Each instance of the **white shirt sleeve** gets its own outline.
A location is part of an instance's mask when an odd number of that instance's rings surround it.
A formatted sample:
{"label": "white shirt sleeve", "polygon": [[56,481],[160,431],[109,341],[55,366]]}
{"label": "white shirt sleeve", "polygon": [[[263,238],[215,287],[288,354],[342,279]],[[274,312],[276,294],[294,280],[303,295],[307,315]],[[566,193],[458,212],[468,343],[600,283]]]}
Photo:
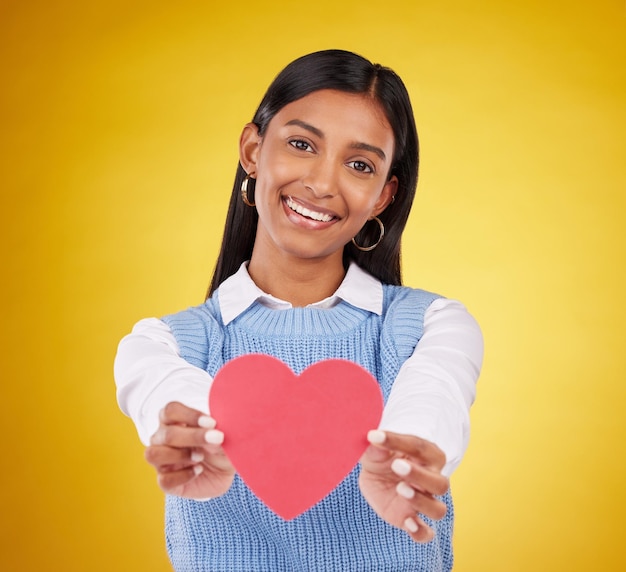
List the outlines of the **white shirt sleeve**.
{"label": "white shirt sleeve", "polygon": [[138,322],[130,333],[120,341],[114,364],[114,373],[117,389],[117,399],[121,410],[134,421],[142,443],[148,446],[150,438],[158,428],[160,410],[171,401],[178,401],[189,407],[208,413],[208,396],[212,378],[207,372],[190,364],[181,357],[178,345],[169,327],[163,322],[155,318],[148,318]]}
{"label": "white shirt sleeve", "polygon": [[483,359],[483,337],[478,324],[461,303],[453,300],[437,299],[430,306],[425,313],[423,334],[412,355],[402,366],[391,390],[379,428],[395,432],[415,435],[434,443],[445,453],[447,462],[442,472],[447,476],[451,475],[460,462],[469,442],[469,410],[474,400],[476,385]]}

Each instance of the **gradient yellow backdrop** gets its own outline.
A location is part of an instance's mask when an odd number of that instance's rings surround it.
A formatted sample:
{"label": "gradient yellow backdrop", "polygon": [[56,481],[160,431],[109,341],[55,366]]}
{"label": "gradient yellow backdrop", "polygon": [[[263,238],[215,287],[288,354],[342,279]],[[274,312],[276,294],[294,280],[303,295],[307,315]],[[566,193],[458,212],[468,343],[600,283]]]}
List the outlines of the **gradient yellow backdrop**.
{"label": "gradient yellow backdrop", "polygon": [[0,5],[0,153],[2,281],[2,442],[0,562],[1,570],[128,571],[169,569],[162,536],[162,498],[130,422],[116,409],[111,365],[118,340],[142,317],[157,316],[200,302],[212,271],[237,158],[237,137],[273,76],[292,58],[328,46],[350,49],[396,69],[405,80],[413,99],[422,147],[421,179],[404,246],[405,282],[463,300],[482,323],[487,345],[469,452],[452,482],[457,504],[456,552],[458,572],[626,570],[624,551],[626,358],[624,349],[626,233],[626,6],[624,1],[420,1],[216,2],[1,0]]}

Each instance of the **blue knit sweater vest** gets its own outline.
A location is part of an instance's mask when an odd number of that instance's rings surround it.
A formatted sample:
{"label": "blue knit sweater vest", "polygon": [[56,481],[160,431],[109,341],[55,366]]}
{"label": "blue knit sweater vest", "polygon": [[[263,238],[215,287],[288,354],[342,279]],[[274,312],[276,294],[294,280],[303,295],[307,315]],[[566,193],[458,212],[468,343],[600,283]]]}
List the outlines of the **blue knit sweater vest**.
{"label": "blue knit sweater vest", "polygon": [[[428,544],[417,544],[404,532],[387,524],[374,513],[358,490],[358,465],[325,499],[292,521],[285,521],[266,508],[237,476],[226,495],[207,501],[197,501],[168,496],[166,502],[166,536],[168,552],[174,568],[179,572],[221,571],[236,572],[267,571],[373,572],[394,571],[451,571],[453,510],[449,492],[443,498],[449,508],[446,517],[438,522],[428,521],[436,531],[436,538]],[[283,360],[298,374],[312,363],[330,358],[344,358],[360,364],[376,377],[386,400],[401,365],[412,353],[422,334],[424,313],[436,296],[421,290],[384,285],[384,313],[380,316],[342,302],[330,309],[302,308],[275,311],[255,302],[227,326],[222,323],[218,302],[219,291],[203,305],[164,318],[177,340],[183,358],[214,376],[224,363],[238,356],[249,353],[265,353]]]}

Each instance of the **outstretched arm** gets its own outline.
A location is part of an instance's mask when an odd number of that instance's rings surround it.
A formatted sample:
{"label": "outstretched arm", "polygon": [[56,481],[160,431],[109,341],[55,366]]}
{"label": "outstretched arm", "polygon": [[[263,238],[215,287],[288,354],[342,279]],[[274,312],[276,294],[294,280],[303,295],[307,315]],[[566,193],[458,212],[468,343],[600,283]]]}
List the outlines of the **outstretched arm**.
{"label": "outstretched arm", "polygon": [[371,431],[368,437],[371,444],[361,459],[360,487],[363,495],[375,511],[387,522],[408,532],[413,539],[420,542],[432,540],[433,530],[419,517],[419,513],[437,520],[445,515],[446,505],[435,497],[444,494],[449,488],[448,478],[461,461],[469,440],[469,410],[475,398],[475,388],[483,359],[483,340],[480,328],[461,303],[451,300],[440,299],[432,303],[425,314],[423,335],[413,354],[402,366],[387,401],[379,430]]}
{"label": "outstretched arm", "polygon": [[417,436],[437,445],[445,455],[445,463],[442,473],[449,477],[461,461],[468,444],[470,431],[469,412],[475,397],[476,386],[483,360],[483,337],[477,322],[459,301],[444,299],[439,299],[434,301],[425,313],[423,334],[412,355],[402,366],[391,390],[379,429],[397,433]]}
{"label": "outstretched arm", "polygon": [[144,445],[149,445],[151,437],[159,426],[159,413],[170,402],[180,402],[188,407],[208,414],[208,396],[212,378],[207,372],[194,366],[181,357],[177,343],[169,327],[163,322],[155,318],[148,318],[138,322],[130,333],[121,340],[115,360],[114,367],[118,403],[123,412],[131,418],[135,424],[140,438]]}
{"label": "outstretched arm", "polygon": [[145,458],[157,471],[159,485],[165,493],[196,499],[213,498],[226,492],[232,482],[234,470],[222,448],[223,434],[215,428],[215,421],[208,416],[208,394],[213,379],[207,372],[194,366],[181,357],[176,340],[166,323],[154,318],[139,321],[130,333],[120,342],[115,361],[115,375],[118,401],[122,411],[131,417],[135,424],[141,440],[147,446]]}

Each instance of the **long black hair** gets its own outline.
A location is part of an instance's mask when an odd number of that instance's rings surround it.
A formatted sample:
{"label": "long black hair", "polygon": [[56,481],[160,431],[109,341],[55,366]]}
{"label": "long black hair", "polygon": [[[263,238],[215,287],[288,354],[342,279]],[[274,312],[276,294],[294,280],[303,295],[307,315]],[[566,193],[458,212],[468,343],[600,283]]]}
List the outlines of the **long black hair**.
{"label": "long black hair", "polygon": [[[402,81],[395,72],[349,51],[337,50],[325,50],[300,57],[288,65],[273,81],[262,100],[252,120],[262,136],[271,120],[284,106],[318,90],[329,89],[373,97],[382,107],[395,136],[395,152],[389,175],[398,177],[398,187],[395,199],[379,216],[385,228],[384,238],[376,248],[368,252],[359,251],[350,241],[344,248],[344,266],[353,260],[361,267],[384,283],[401,285],[400,252],[400,240],[410,212],[416,189],[419,158],[419,147],[413,112],[407,91]],[[246,174],[240,163],[237,170],[227,215],[221,248],[207,296],[211,295],[223,281],[237,271],[242,262],[251,258],[259,218],[256,209],[245,205],[241,198],[240,188]],[[354,239],[359,244],[365,246],[375,243],[378,238],[379,226],[369,221]]]}

